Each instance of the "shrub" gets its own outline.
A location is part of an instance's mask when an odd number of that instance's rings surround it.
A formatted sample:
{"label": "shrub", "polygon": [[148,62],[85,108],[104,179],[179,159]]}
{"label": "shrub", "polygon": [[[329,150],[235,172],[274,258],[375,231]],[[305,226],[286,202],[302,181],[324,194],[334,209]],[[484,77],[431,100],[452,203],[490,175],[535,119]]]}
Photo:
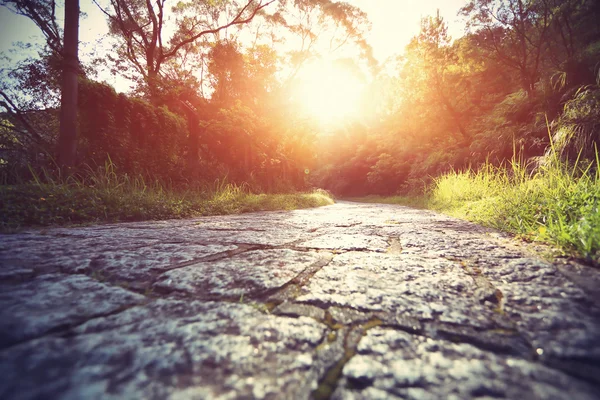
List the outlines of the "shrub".
{"label": "shrub", "polygon": [[79,112],[80,139],[79,156],[86,164],[102,166],[108,158],[119,167],[119,172],[136,175],[140,174],[158,179],[177,179],[180,175],[187,135],[187,126],[182,118],[163,107],[157,107],[138,99],[132,99],[123,94],[117,94],[109,85],[83,80],[80,85]]}

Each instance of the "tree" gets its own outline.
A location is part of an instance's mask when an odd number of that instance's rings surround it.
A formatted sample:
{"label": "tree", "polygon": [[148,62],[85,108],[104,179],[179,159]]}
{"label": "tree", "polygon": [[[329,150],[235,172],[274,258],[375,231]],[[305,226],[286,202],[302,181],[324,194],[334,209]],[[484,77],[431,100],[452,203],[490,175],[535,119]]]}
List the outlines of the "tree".
{"label": "tree", "polygon": [[[263,9],[275,1],[249,0],[241,7],[237,7],[236,2],[225,0],[210,0],[183,2],[178,3],[173,9],[175,17],[175,32],[168,36],[169,28],[166,15],[165,0],[158,0],[154,3],[150,0],[110,0],[111,10],[105,10],[99,6],[108,18],[111,32],[121,40],[121,45],[117,50],[119,57],[128,62],[142,79],[141,83],[147,90],[148,95],[154,102],[158,101],[162,75],[166,66],[184,53],[196,51],[194,47],[199,40],[216,35],[230,27],[247,24]],[[227,21],[223,22],[224,17]]]}
{"label": "tree", "polygon": [[535,83],[539,80],[542,57],[548,43],[548,36],[553,10],[550,6],[549,0],[470,0],[468,4],[461,9],[460,13],[469,18],[468,27],[477,29],[478,44],[488,49],[490,53],[494,55],[497,61],[518,72],[521,86],[530,96],[533,91]]}
{"label": "tree", "polygon": [[212,102],[221,107],[232,106],[235,100],[241,100],[247,90],[245,87],[248,79],[245,60],[236,43],[224,41],[216,44],[209,52],[208,57],[208,75],[209,73],[213,93],[211,98]]}
{"label": "tree", "polygon": [[44,131],[37,126],[31,117],[31,111],[39,110],[40,106],[49,107],[56,105],[60,88],[59,77],[61,70],[63,47],[60,29],[56,19],[56,2],[47,0],[0,0],[0,5],[14,13],[28,18],[36,24],[45,37],[45,48],[40,53],[40,59],[28,58],[17,63],[9,68],[0,69],[3,76],[0,82],[0,105],[11,118],[12,122],[10,129],[17,132],[23,142],[36,146],[40,150],[46,147],[50,141]]}
{"label": "tree", "polygon": [[[26,71],[13,70],[12,78],[23,81],[28,81],[26,86],[30,89],[37,84],[51,86],[52,77],[50,75],[58,70],[62,73],[62,81],[60,85],[61,98],[60,115],[60,131],[57,152],[59,165],[66,167],[72,167],[76,162],[77,124],[77,80],[81,70],[78,59],[78,42],[79,0],[66,0],[63,33],[59,27],[56,16],[56,2],[52,0],[1,0],[0,4],[15,13],[27,17],[36,24],[45,37],[48,51],[42,54],[42,62],[27,62],[20,65]],[[0,95],[3,99],[1,105],[22,124],[29,136],[41,144],[46,141],[42,134],[37,131],[21,109],[19,104],[1,87]],[[42,82],[31,82],[36,77],[41,78]]]}
{"label": "tree", "polygon": [[0,0],[0,6],[4,6],[14,13],[28,18],[37,25],[45,37],[47,46],[55,53],[62,54],[63,46],[60,29],[56,17],[56,1],[52,0]]}
{"label": "tree", "polygon": [[[561,77],[560,82],[562,86],[580,85],[586,83],[594,82],[594,72],[597,62],[595,47],[594,43],[600,40],[600,27],[598,23],[600,16],[600,4],[593,0],[547,0],[552,10],[551,33],[546,56],[549,65],[555,70],[563,72],[563,74],[558,74],[554,77]],[[592,47],[588,48],[591,43]]]}
{"label": "tree", "polygon": [[447,26],[438,13],[436,16],[423,18],[421,22],[421,29],[419,35],[415,37],[407,47],[407,62],[405,66],[405,73],[408,79],[412,81],[411,90],[419,90],[427,96],[428,91],[433,90],[432,97],[438,101],[451,118],[453,123],[460,133],[463,140],[469,139],[469,135],[462,120],[462,116],[456,106],[456,96],[452,96],[456,89],[455,84],[457,77],[449,71],[456,63],[455,56],[450,44],[451,39],[447,32]]}
{"label": "tree", "polygon": [[59,165],[66,168],[73,167],[76,161],[77,129],[77,98],[79,65],[78,56],[78,34],[79,12],[79,0],[65,0],[65,11],[64,34],[62,83],[61,94],[60,129],[58,148],[58,157]]}
{"label": "tree", "polygon": [[271,36],[274,42],[285,42],[287,46],[285,51],[291,70],[290,76],[286,79],[286,83],[291,83],[304,63],[323,53],[331,55],[347,45],[355,45],[358,49],[361,58],[365,60],[370,68],[375,72],[378,66],[371,47],[365,39],[365,34],[371,28],[366,14],[361,9],[346,2],[330,0],[279,0],[276,12],[270,15],[263,16],[271,25]]}

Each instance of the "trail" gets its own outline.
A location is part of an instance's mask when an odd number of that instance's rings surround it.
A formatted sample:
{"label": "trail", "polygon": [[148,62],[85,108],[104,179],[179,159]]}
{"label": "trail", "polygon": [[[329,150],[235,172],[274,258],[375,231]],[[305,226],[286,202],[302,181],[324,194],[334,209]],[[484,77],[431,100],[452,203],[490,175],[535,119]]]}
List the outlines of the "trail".
{"label": "trail", "polygon": [[547,262],[534,253],[531,246],[497,232],[439,214],[399,206],[343,203],[316,209],[208,217],[194,219],[35,230],[0,237],[0,399],[68,398],[277,399],[469,399],[480,398],[541,399],[600,399],[600,271],[588,267]]}

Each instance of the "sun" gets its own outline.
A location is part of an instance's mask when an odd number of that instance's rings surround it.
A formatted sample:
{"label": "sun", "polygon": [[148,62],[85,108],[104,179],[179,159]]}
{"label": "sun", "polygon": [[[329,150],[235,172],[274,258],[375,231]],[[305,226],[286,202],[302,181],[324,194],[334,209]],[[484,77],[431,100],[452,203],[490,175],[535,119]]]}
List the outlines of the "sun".
{"label": "sun", "polygon": [[360,111],[360,102],[364,87],[364,84],[357,73],[339,63],[330,62],[321,60],[308,65],[299,73],[297,86],[295,90],[294,97],[304,112],[321,123],[332,124],[356,117]]}

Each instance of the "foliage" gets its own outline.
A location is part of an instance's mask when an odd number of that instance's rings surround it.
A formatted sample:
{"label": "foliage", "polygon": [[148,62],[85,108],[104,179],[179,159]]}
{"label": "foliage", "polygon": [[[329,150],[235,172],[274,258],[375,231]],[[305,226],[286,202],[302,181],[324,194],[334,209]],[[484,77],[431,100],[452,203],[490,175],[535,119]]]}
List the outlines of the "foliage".
{"label": "foliage", "polygon": [[54,54],[61,54],[63,50],[62,33],[56,17],[57,13],[57,2],[53,0],[0,0],[0,6],[6,7],[16,14],[27,17],[35,24],[36,24],[44,36],[49,47]]}
{"label": "foliage", "polygon": [[80,158],[91,165],[103,165],[108,156],[117,165],[122,173],[137,175],[141,174],[164,180],[170,178],[176,180],[183,164],[182,158],[187,132],[185,122],[180,117],[163,107],[156,107],[142,100],[130,99],[125,95],[116,93],[110,86],[87,81],[81,83],[79,108],[81,150]]}
{"label": "foliage", "polygon": [[589,261],[600,265],[600,214],[598,209],[600,200],[600,173],[598,169],[598,159],[592,164],[577,164],[570,166],[560,161],[557,154],[553,153],[548,163],[540,168],[533,174],[529,174],[527,165],[514,159],[509,168],[497,167],[488,164],[477,171],[453,172],[437,179],[429,200],[429,207],[496,228],[520,234],[531,239],[545,241],[559,246],[566,251],[574,251]]}
{"label": "foliage", "polygon": [[553,141],[555,147],[562,157],[566,159],[575,160],[581,157],[587,159],[593,158],[594,154],[594,149],[600,145],[600,86],[596,85],[583,86],[578,90],[571,100],[567,101],[564,107],[564,111],[557,123],[554,132]]}
{"label": "foliage", "polygon": [[594,265],[600,265],[600,173],[598,169],[598,158],[592,163],[569,165],[560,161],[558,153],[554,152],[550,161],[531,174],[529,165],[515,159],[507,166],[497,166],[487,163],[477,170],[454,171],[438,177],[425,193],[399,196],[370,196],[346,199],[362,202],[394,204],[431,209],[498,229],[514,233],[526,239],[544,242],[558,246],[564,253],[581,257]]}
{"label": "foliage", "polygon": [[[582,166],[594,158],[594,144],[598,144],[599,92],[597,78],[600,53],[600,3],[592,0],[470,0],[461,11],[470,29],[464,37],[452,39],[440,14],[423,18],[419,29],[403,53],[379,68],[365,39],[369,25],[365,13],[351,4],[330,0],[230,1],[183,1],[168,9],[163,1],[111,0],[106,12],[116,44],[110,63],[114,73],[138,83],[135,92],[120,95],[106,85],[89,80],[91,65],[80,68],[79,139],[79,164],[72,173],[83,182],[91,179],[84,165],[103,165],[107,159],[116,164],[123,179],[137,176],[182,188],[226,181],[252,192],[288,192],[318,186],[342,196],[420,194],[433,184],[441,194],[444,185],[439,176],[464,189],[471,196],[481,196],[481,209],[491,220],[507,210],[493,208],[495,198],[471,190],[494,192],[500,184],[465,184],[483,177],[499,176],[516,152],[528,171],[553,165],[556,153],[563,162]],[[45,30],[47,42],[38,60],[29,59],[1,72],[0,93],[0,169],[2,183],[26,183],[33,173],[54,167],[62,38],[52,11],[55,4],[42,0],[0,0],[14,11],[26,15]],[[361,115],[350,115],[333,127],[305,114],[297,88],[302,84],[301,69],[320,55],[336,56],[342,48],[354,51],[354,60],[340,54],[336,63],[373,79],[364,92]],[[552,185],[539,171],[524,187]],[[221,204],[224,210],[242,210],[235,199]],[[576,173],[573,182],[585,182],[588,175]],[[35,16],[49,14],[46,26]],[[155,209],[142,215],[163,215]],[[504,173],[513,180],[514,169]],[[532,189],[526,194],[538,198]]]}
{"label": "foliage", "polygon": [[107,162],[104,167],[89,171],[84,178],[73,177],[52,179],[50,172],[35,178],[35,182],[26,184],[0,186],[0,230],[7,231],[29,226],[63,225],[192,217],[204,215],[215,215],[268,210],[287,210],[333,204],[331,196],[323,191],[271,195],[251,193],[246,187],[220,182],[214,185],[191,187],[186,189],[174,187],[157,181],[148,182],[142,176],[118,175],[113,164]]}
{"label": "foliage", "polygon": [[[274,1],[249,0],[240,5],[233,1],[200,1],[180,2],[170,9],[163,0],[152,2],[121,0],[110,0],[110,8],[103,11],[107,16],[112,34],[118,38],[117,56],[110,57],[116,69],[125,74],[138,83],[138,89],[145,93],[154,104],[160,104],[163,91],[168,91],[174,79],[164,79],[175,72],[175,80],[180,79],[185,70],[181,68],[190,55],[190,59],[201,50],[199,43],[206,44],[210,37],[219,39],[219,33],[228,28],[249,23],[262,10]],[[168,25],[172,18],[175,25]],[[190,83],[194,79],[183,79]],[[132,76],[129,71],[136,71]]]}
{"label": "foliage", "polygon": [[[370,114],[364,123],[340,127],[334,134],[340,141],[321,140],[318,146],[321,165],[314,175],[314,182],[342,196],[354,196],[372,194],[386,195],[419,191],[436,177],[453,170],[462,171],[489,163],[498,166],[509,161],[516,150],[524,160],[536,159],[543,164],[552,137],[558,150],[569,160],[593,158],[593,144],[598,142],[597,89],[595,83],[600,53],[600,28],[590,21],[600,15],[599,3],[588,0],[559,2],[551,0],[471,0],[460,12],[467,17],[471,31],[463,37],[453,41],[448,37],[446,24],[439,15],[423,18],[420,29],[401,56],[372,85],[368,101]],[[552,129],[548,135],[547,121]]]}

